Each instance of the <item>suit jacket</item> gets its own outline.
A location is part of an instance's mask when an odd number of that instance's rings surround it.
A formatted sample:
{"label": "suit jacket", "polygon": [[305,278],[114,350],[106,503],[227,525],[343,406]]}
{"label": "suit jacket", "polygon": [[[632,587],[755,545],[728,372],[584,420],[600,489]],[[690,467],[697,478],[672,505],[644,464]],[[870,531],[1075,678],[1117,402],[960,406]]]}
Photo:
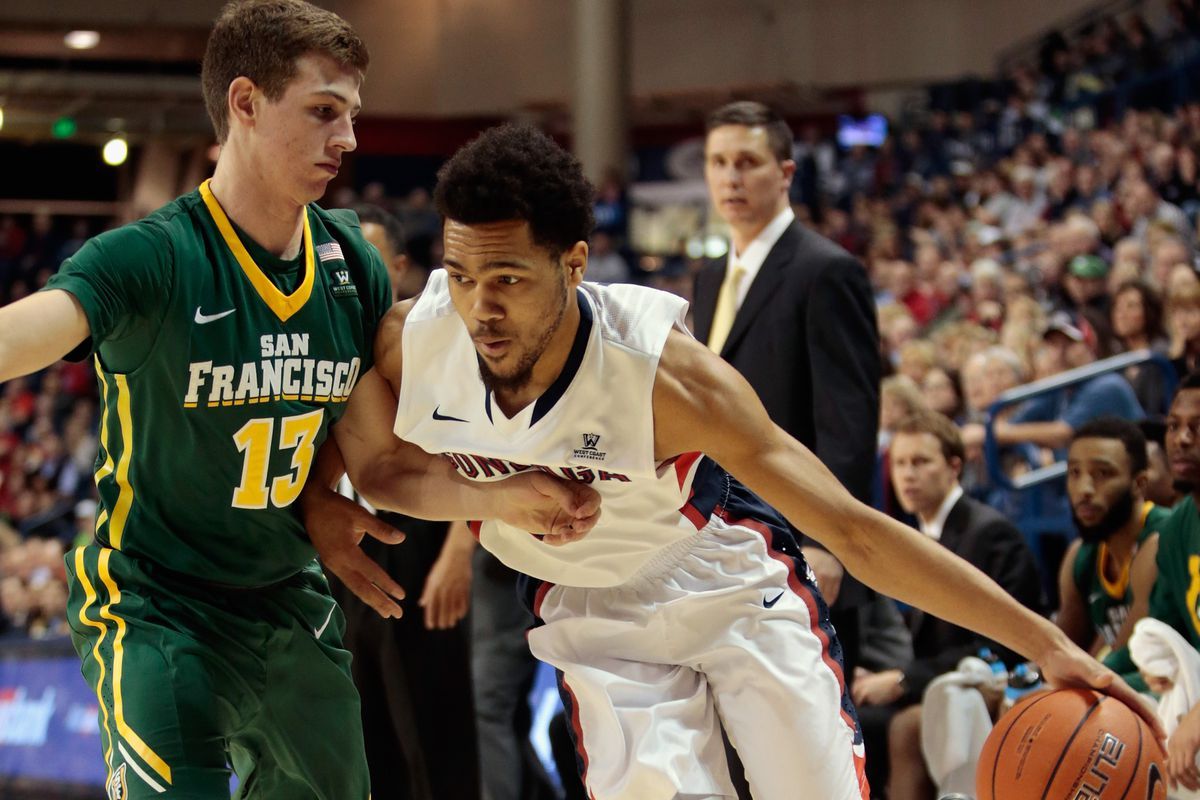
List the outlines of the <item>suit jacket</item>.
{"label": "suit jacket", "polygon": [[[864,267],[841,247],[793,221],[773,247],[755,277],[736,316],[721,353],[752,385],[774,422],[814,452],[855,497],[870,504],[876,457],[881,359],[873,296]],[[697,276],[693,303],[695,334],[701,342],[707,341],[727,263],[725,259],[710,261]],[[843,609],[860,605],[870,594],[847,574],[836,606]],[[804,545],[821,545],[800,534]]]}
{"label": "suit jacket", "polygon": [[[1042,588],[1035,559],[1023,535],[1007,518],[991,507],[964,495],[953,506],[943,527],[940,543],[990,577],[1021,604],[1039,613],[1043,611]],[[989,647],[1011,665],[1024,659],[975,633],[913,608],[909,620],[915,659],[905,670],[905,694],[900,701],[901,706],[919,702],[926,687],[937,676],[953,669],[962,657],[976,654],[981,647]]]}

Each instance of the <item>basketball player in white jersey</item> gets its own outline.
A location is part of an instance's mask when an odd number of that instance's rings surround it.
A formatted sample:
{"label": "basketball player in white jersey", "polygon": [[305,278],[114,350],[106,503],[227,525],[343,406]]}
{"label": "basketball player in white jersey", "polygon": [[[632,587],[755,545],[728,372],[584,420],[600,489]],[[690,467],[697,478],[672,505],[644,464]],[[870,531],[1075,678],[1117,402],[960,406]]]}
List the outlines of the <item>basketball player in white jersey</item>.
{"label": "basketball player in white jersey", "polygon": [[396,306],[379,331],[376,368],[361,379],[335,435],[354,485],[377,506],[396,507],[401,494],[420,496],[420,481],[454,472],[469,481],[500,481],[516,473],[537,470],[591,484],[603,500],[599,521],[586,537],[560,547],[504,523],[473,525],[482,545],[529,578],[527,597],[539,623],[527,636],[533,654],[557,667],[584,781],[594,800],[733,797],[719,733],[722,722],[743,761],[757,800],[868,798],[860,736],[824,601],[780,515],[821,541],[859,578],[883,593],[980,632],[1038,662],[1051,682],[1104,688],[1141,711],[1133,691],[1071,643],[1054,625],[1023,608],[988,578],[922,535],[856,502],[810,452],[771,423],[754,393],[735,370],[691,337],[684,325],[685,301],[647,288],[585,284],[592,192],[575,160],[532,127],[505,126],[490,130],[455,155],[441,171],[435,198],[445,218],[445,269],[435,271],[418,300]]}

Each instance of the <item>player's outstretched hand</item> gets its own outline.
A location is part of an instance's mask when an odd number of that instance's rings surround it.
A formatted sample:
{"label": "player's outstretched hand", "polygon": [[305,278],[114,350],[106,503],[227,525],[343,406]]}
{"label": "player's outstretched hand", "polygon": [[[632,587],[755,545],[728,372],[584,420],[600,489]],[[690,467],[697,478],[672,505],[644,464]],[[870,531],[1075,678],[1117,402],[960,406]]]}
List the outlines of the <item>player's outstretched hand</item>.
{"label": "player's outstretched hand", "polygon": [[542,536],[545,543],[558,546],[581,539],[594,527],[600,516],[600,495],[587,484],[558,479],[541,472],[530,472],[509,478],[497,484],[502,488],[502,507],[496,516],[510,525]]}
{"label": "player's outstretched hand", "polygon": [[325,568],[332,572],[358,597],[385,618],[399,618],[403,611],[396,601],[405,598],[405,591],[380,566],[363,552],[358,545],[367,534],[390,545],[404,541],[404,534],[383,522],[358,504],[329,489],[309,484],[302,496],[302,513],[307,532]]}
{"label": "player's outstretched hand", "polygon": [[1161,745],[1165,748],[1166,736],[1164,729],[1154,710],[1118,675],[1092,658],[1077,646],[1067,640],[1064,636],[1055,648],[1037,661],[1043,676],[1050,685],[1056,688],[1075,687],[1090,688],[1118,699],[1141,716],[1148,724]]}

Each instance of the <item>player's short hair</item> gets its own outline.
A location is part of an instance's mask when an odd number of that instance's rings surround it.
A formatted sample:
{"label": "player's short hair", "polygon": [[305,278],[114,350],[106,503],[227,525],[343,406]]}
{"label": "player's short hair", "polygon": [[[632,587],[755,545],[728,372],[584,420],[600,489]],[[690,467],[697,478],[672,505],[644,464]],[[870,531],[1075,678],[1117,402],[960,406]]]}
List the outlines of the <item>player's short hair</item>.
{"label": "player's short hair", "polygon": [[508,123],[489,129],[457,152],[439,171],[434,197],[437,209],[446,219],[467,225],[523,220],[529,224],[532,242],[547,249],[555,259],[580,241],[587,241],[594,227],[593,207],[594,189],[584,175],[580,162],[532,125]]}
{"label": "player's short hair", "polygon": [[1172,402],[1183,390],[1193,390],[1200,389],[1200,369],[1189,373],[1182,379],[1178,385],[1172,398]]}
{"label": "player's short hair", "polygon": [[1131,421],[1112,416],[1103,416],[1086,422],[1075,430],[1071,438],[1071,444],[1081,439],[1089,439],[1094,438],[1119,440],[1123,445],[1129,457],[1132,475],[1145,470],[1148,466],[1146,439],[1138,425]]}
{"label": "player's short hair", "polygon": [[1166,425],[1165,420],[1161,417],[1156,416],[1154,417],[1148,417],[1138,422],[1138,426],[1146,440],[1147,444],[1153,443],[1157,444],[1160,448],[1165,449],[1165,441]]}
{"label": "player's short hair", "polygon": [[948,462],[953,458],[957,458],[961,462],[965,461],[965,448],[958,428],[943,414],[930,410],[923,410],[910,415],[902,419],[894,428],[893,435],[926,433],[935,437],[939,442],[943,456]]}
{"label": "player's short hair", "polygon": [[793,159],[793,133],[786,121],[773,109],[765,104],[754,101],[736,101],[727,104],[711,112],[706,119],[705,129],[706,134],[716,128],[727,125],[740,125],[748,127],[762,127],[766,131],[769,148],[779,162]]}
{"label": "player's short hair", "polygon": [[406,253],[407,240],[403,225],[395,215],[377,205],[369,203],[356,203],[349,208],[357,214],[361,224],[369,223],[379,225],[382,229],[390,247],[396,255],[402,255]]}
{"label": "player's short hair", "polygon": [[232,81],[241,76],[249,78],[273,101],[278,100],[296,73],[296,59],[310,53],[325,55],[344,67],[356,69],[362,75],[370,62],[367,47],[347,22],[336,14],[301,0],[233,0],[222,9],[209,36],[202,65],[201,80],[205,104],[219,142],[225,142],[228,136],[227,92]]}

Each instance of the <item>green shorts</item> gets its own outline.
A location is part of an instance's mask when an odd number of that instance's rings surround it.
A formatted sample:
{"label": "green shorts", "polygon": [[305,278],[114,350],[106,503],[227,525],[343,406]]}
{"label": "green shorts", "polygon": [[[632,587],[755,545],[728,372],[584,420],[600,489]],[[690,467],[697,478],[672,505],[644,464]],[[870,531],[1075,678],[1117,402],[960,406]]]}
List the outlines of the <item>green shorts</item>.
{"label": "green shorts", "polygon": [[74,646],[82,661],[82,673],[98,694],[102,747],[108,770],[108,798],[127,800],[146,798],[229,799],[230,769],[238,776],[237,798],[365,800],[370,793],[361,727],[359,698],[350,676],[350,654],[340,646],[345,620],[330,595],[326,579],[315,563],[285,582],[259,590],[217,589],[183,581],[177,575],[94,543],[72,551],[66,558],[70,587],[68,614]]}

